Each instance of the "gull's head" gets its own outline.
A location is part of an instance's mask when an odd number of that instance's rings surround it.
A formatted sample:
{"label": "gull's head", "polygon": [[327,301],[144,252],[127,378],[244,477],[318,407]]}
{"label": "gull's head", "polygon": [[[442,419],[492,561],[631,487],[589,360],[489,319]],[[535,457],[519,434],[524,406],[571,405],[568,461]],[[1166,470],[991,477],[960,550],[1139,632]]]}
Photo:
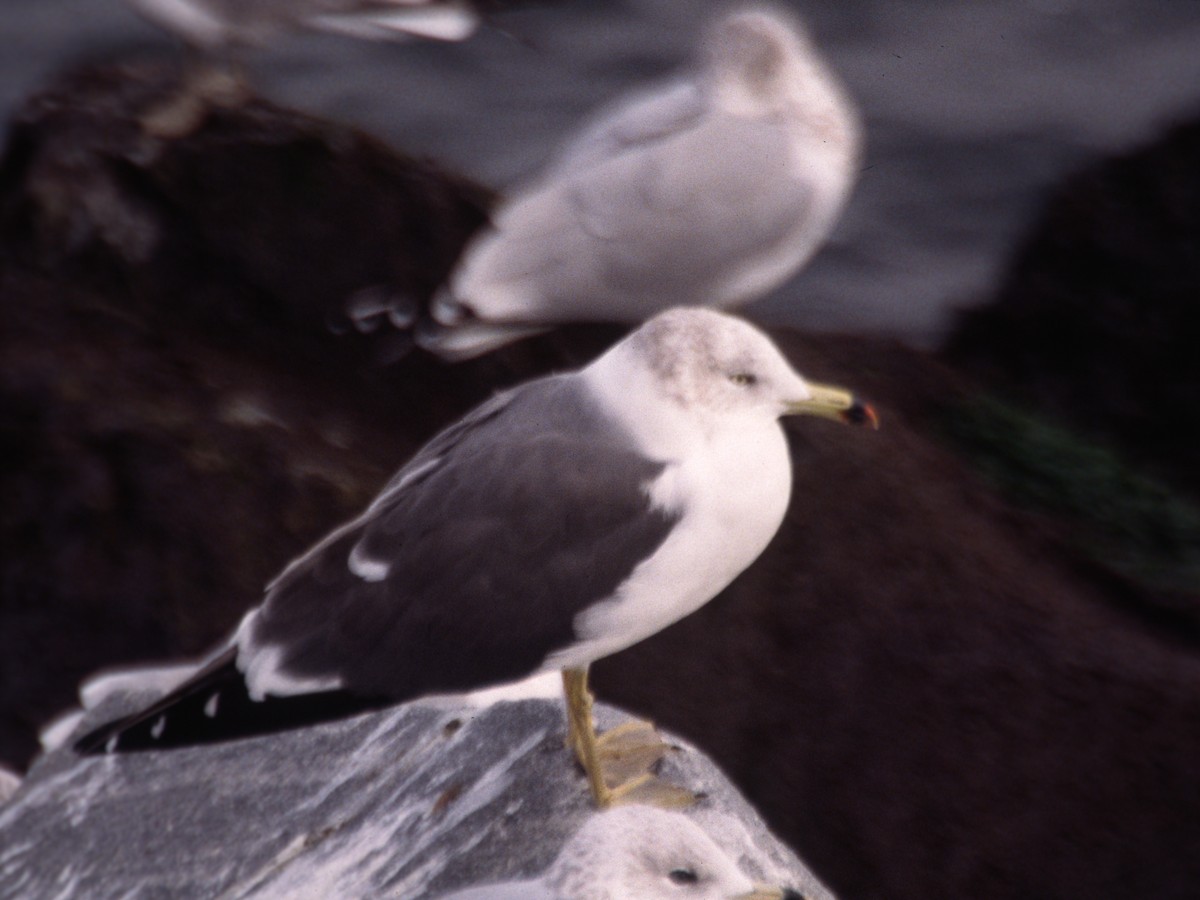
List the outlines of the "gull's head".
{"label": "gull's head", "polygon": [[630,805],[593,815],[564,848],[547,877],[547,886],[558,896],[595,898],[601,900],[624,898],[674,898],[678,900],[766,900],[770,898],[799,897],[793,892],[753,884],[706,832],[684,815],[641,805]]}
{"label": "gull's head", "polygon": [[768,6],[752,6],[732,11],[709,26],[702,44],[703,67],[717,102],[730,113],[746,117],[781,117],[795,128],[810,131],[844,149],[849,157],[857,157],[861,129],[855,108],[837,76],[824,59],[802,22],[786,11]]}
{"label": "gull's head", "polygon": [[709,26],[702,45],[706,65],[719,86],[735,91],[747,102],[768,104],[793,92],[793,81],[806,75],[805,69],[819,64],[817,52],[802,23],[787,13],[765,6],[740,9],[722,17]]}
{"label": "gull's head", "polygon": [[614,373],[618,394],[651,392],[663,409],[695,421],[703,427],[722,426],[741,427],[748,420],[775,420],[784,415],[803,414],[820,416],[854,424],[876,424],[875,413],[845,389],[810,382],[794,370],[767,335],[742,319],[706,308],[682,307],[659,313],[613,349],[598,365]]}

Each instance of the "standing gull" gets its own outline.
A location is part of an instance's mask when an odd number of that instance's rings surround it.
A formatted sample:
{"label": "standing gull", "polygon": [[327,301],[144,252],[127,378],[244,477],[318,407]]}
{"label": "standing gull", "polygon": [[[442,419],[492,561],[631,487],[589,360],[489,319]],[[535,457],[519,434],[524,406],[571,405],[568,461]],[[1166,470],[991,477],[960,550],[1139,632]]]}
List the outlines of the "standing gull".
{"label": "standing gull", "polygon": [[752,883],[705,831],[681,813],[660,811],[643,805],[632,805],[593,815],[566,844],[548,871],[541,878],[517,882],[497,883],[441,896],[439,900],[644,900],[803,900],[802,895],[793,890]]}
{"label": "standing gull", "polygon": [[198,673],[150,708],[92,731],[75,743],[81,753],[148,749],[249,736],[336,718],[428,695],[475,691],[535,674],[562,671],[568,711],[568,738],[602,807],[653,781],[645,773],[620,785],[608,785],[603,768],[606,745],[594,732],[586,673],[590,663],[648,637],[709,601],[762,552],[780,525],[789,500],[792,469],[779,417],[799,413],[873,425],[874,414],[845,391],[808,382],[795,372],[765,335],[743,321],[715,311],[683,307],[660,314],[581,371],[542,378],[498,395],[434,438],[397,473],[362,515],[336,529],[290,565],[269,585],[262,605],[248,613],[231,639]]}
{"label": "standing gull", "polygon": [[554,324],[571,321],[643,321],[661,309],[681,303],[732,309],[777,287],[810,259],[832,228],[849,194],[860,155],[860,128],[853,106],[800,23],[775,10],[754,8],[728,14],[708,29],[692,73],[633,96],[605,113],[568,146],[542,176],[499,207],[489,228],[468,246],[417,337],[424,347],[448,359],[469,358]]}

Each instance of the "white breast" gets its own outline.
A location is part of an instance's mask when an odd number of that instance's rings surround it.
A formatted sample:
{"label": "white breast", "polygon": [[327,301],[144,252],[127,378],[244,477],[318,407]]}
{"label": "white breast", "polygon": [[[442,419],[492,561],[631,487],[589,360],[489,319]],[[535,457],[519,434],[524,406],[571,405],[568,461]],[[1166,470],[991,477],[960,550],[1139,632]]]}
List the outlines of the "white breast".
{"label": "white breast", "polygon": [[716,595],[761,554],[781,524],[790,498],[791,468],[785,439],[777,421],[764,421],[744,430],[724,430],[702,451],[671,465],[647,488],[657,506],[683,515],[657,552],[641,563],[610,599],[579,614],[574,625],[579,644],[549,656],[544,668],[579,667],[636,643],[693,612]]}

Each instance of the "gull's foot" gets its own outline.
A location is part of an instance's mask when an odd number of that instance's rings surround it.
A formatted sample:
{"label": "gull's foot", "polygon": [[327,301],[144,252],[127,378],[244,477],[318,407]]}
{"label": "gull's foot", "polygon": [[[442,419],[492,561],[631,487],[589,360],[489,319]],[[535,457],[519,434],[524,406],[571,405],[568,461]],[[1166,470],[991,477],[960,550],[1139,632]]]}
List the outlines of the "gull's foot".
{"label": "gull's foot", "polygon": [[662,739],[650,721],[636,720],[622,724],[596,736],[597,754],[607,782],[614,784],[622,784],[650,771],[672,749]]}
{"label": "gull's foot", "polygon": [[609,808],[616,805],[629,803],[649,805],[668,810],[684,809],[696,803],[699,798],[697,794],[682,787],[666,781],[651,773],[643,774],[609,789],[607,798],[600,802],[601,808]]}
{"label": "gull's foot", "polygon": [[[597,800],[604,807],[625,803],[641,803],[667,809],[680,809],[691,805],[698,799],[694,793],[659,778],[652,770],[673,748],[663,740],[651,722],[643,720],[633,720],[596,736],[596,751],[607,796]],[[577,749],[576,754],[582,760]]]}
{"label": "gull's foot", "polygon": [[593,698],[587,687],[587,669],[565,669],[563,675],[568,730],[566,742],[586,773],[595,804],[603,810],[619,803],[642,803],[675,810],[691,804],[698,798],[692,793],[661,780],[651,771],[672,748],[661,738],[651,722],[637,720],[625,723],[599,736],[595,732],[592,712]]}

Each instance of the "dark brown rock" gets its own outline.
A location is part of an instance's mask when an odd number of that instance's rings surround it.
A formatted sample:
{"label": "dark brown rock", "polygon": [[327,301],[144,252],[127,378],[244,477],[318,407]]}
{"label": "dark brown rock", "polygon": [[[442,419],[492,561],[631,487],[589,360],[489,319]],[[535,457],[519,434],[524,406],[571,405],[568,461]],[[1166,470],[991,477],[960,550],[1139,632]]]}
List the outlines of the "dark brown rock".
{"label": "dark brown rock", "polygon": [[963,315],[947,346],[947,356],[991,384],[1009,391],[1027,403],[1115,442],[1137,463],[1159,473],[1200,499],[1200,470],[1195,461],[1200,426],[1200,301],[1200,119],[1178,126],[1148,146],[1088,166],[1054,190],[1018,250],[994,299],[978,310]]}
{"label": "dark brown rock", "polygon": [[0,233],[4,255],[14,262],[71,276],[88,285],[119,293],[123,309],[209,332],[293,356],[299,350],[325,359],[381,352],[380,337],[351,333],[334,344],[328,330],[347,331],[346,304],[358,291],[382,288],[418,306],[444,278],[468,235],[485,220],[490,193],[427,162],[404,157],[363,133],[252,99],[234,107],[212,105],[190,133],[171,139],[153,136],[145,118],[184,91],[178,71],[152,61],[89,67],[67,75],[25,105],[12,122],[0,182]]}

